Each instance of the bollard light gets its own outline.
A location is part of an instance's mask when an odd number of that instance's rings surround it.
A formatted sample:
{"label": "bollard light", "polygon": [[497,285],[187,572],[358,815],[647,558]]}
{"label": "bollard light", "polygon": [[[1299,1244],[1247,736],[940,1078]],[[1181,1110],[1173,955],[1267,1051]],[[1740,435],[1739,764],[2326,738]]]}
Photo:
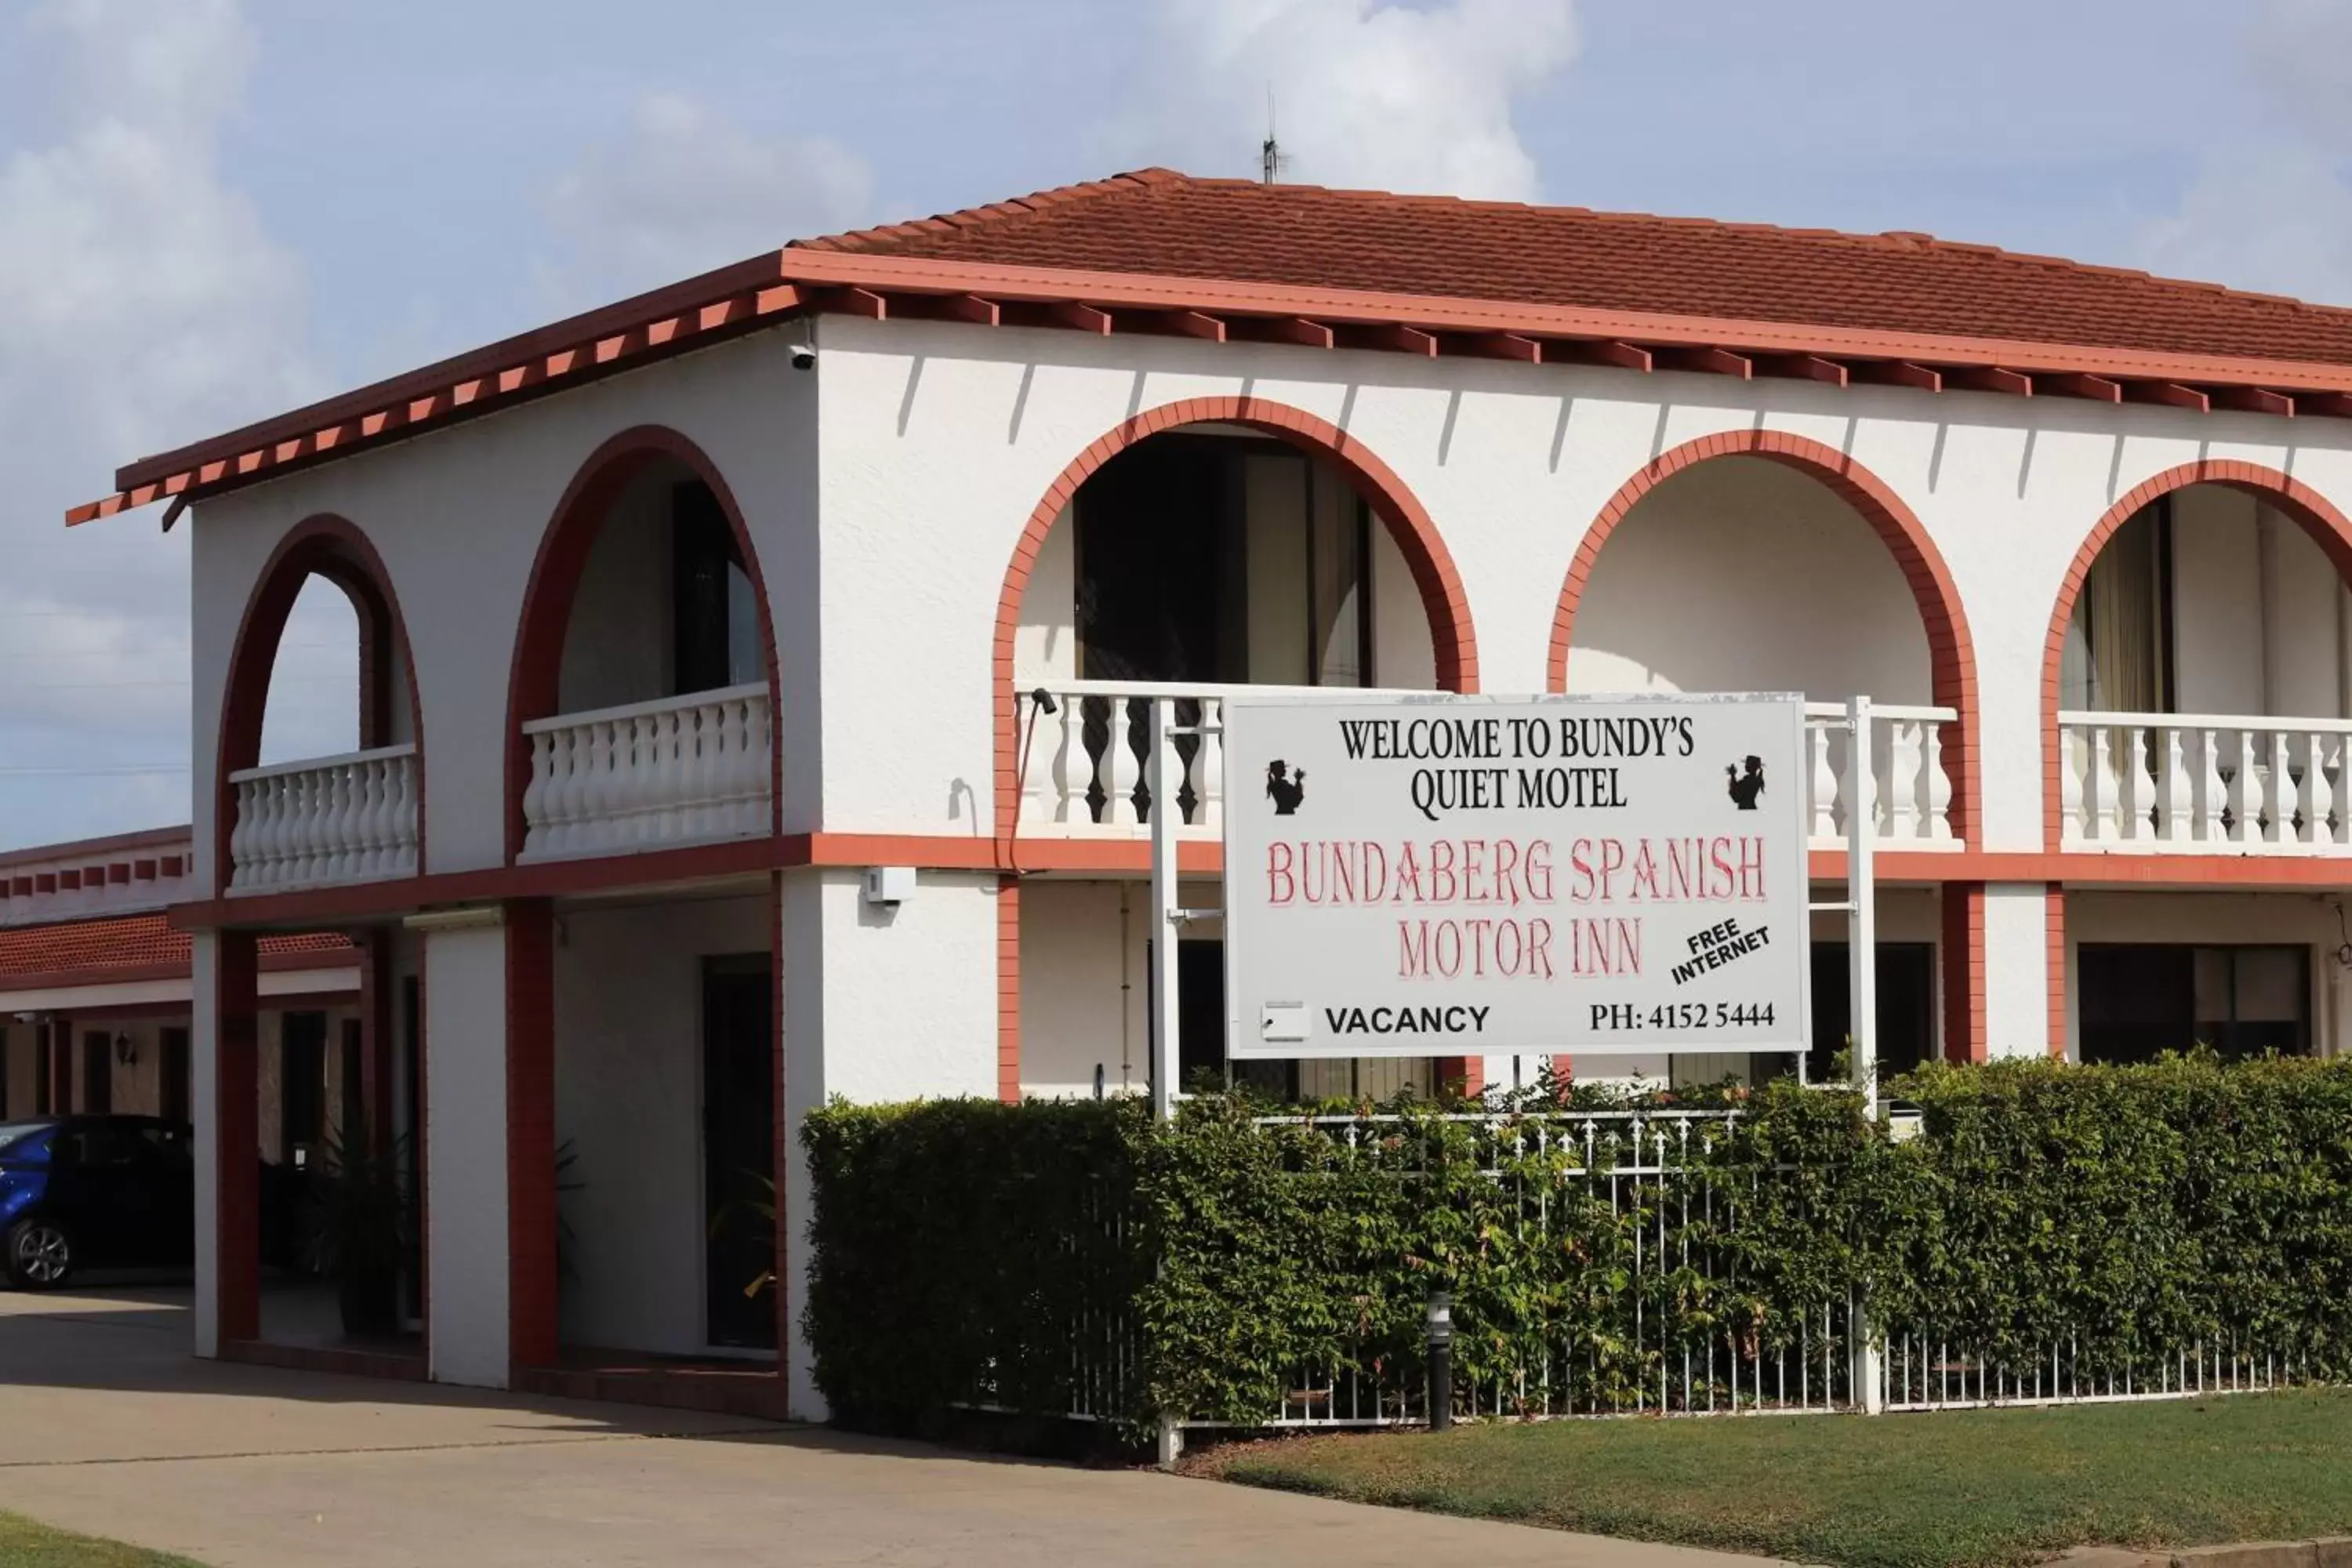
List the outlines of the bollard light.
{"label": "bollard light", "polygon": [[1428,1408],[1431,1431],[1442,1432],[1450,1428],[1452,1416],[1451,1352],[1453,1331],[1450,1294],[1442,1291],[1431,1293],[1425,1303],[1425,1339],[1428,1354]]}

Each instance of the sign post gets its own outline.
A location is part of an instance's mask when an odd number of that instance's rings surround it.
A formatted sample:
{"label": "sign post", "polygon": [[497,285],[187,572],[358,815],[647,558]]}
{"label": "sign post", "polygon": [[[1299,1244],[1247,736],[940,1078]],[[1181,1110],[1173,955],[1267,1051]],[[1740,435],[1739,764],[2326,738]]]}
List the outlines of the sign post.
{"label": "sign post", "polygon": [[1179,1068],[1179,944],[1185,911],[1180,907],[1177,874],[1177,827],[1179,817],[1171,759],[1173,753],[1173,700],[1156,696],[1150,700],[1148,786],[1150,803],[1150,873],[1153,908],[1158,914],[1151,932],[1152,980],[1151,1079],[1152,1115],[1162,1121],[1173,1116]]}
{"label": "sign post", "polygon": [[1805,1051],[1809,1047],[1808,883],[1802,699],[1793,696],[1493,699],[1441,695],[1367,698],[1233,696],[1224,705],[1225,821],[1224,913],[1230,1059]]}

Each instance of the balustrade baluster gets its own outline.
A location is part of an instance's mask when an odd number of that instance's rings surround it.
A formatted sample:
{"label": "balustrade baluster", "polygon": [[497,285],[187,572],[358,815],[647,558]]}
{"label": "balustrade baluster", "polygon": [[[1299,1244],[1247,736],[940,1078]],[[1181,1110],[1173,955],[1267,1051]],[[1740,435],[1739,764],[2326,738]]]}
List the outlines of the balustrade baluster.
{"label": "balustrade baluster", "polygon": [[2088,740],[2080,726],[2063,726],[2057,737],[2061,787],[2062,837],[2078,842],[2094,837],[2084,777],[2088,766]]}
{"label": "balustrade baluster", "polygon": [[394,759],[387,779],[391,854],[389,870],[397,875],[414,875],[419,868],[417,856],[418,831],[415,784],[416,758],[413,755]]}
{"label": "balustrade baluster", "polygon": [[2221,773],[2220,733],[2210,728],[2198,731],[2197,814],[2195,838],[2202,844],[2226,841],[2228,830],[2224,816],[2228,808],[2227,785]]}
{"label": "balustrade baluster", "polygon": [[772,751],[752,743],[759,713],[764,709],[764,697],[738,699],[728,704],[724,725],[731,749],[733,783],[730,791],[734,805],[721,826],[722,831],[747,836],[767,832],[771,823],[767,805],[772,796]]}
{"label": "balustrade baluster", "polygon": [[1106,795],[1102,821],[1106,826],[1134,827],[1143,820],[1136,806],[1135,793],[1141,780],[1140,759],[1132,734],[1133,718],[1149,705],[1143,700],[1115,698],[1109,702],[1109,733],[1101,763],[1102,786]]}
{"label": "balustrade baluster", "polygon": [[1193,783],[1197,802],[1193,822],[1208,835],[1221,834],[1224,805],[1225,777],[1222,736],[1223,699],[1207,697],[1201,703],[1202,731],[1193,762]]}
{"label": "balustrade baluster", "polygon": [[2111,731],[2103,724],[2089,731],[2090,763],[2085,781],[2088,809],[2086,819],[2087,837],[2095,842],[2108,841],[2117,837],[2117,775],[2113,763]]}
{"label": "balustrade baluster", "polygon": [[1839,837],[1838,810],[1841,801],[1838,772],[1832,763],[1831,749],[1834,720],[1807,721],[1807,734],[1811,753],[1811,836],[1817,839],[1833,839]]}
{"label": "balustrade baluster", "polygon": [[2147,727],[2135,724],[2123,729],[2125,753],[2122,763],[2122,779],[2118,797],[2122,810],[2121,837],[2129,841],[2148,840],[2153,835],[2152,820],[2154,794],[2149,749],[2151,732]]}
{"label": "balustrade baluster", "polygon": [[1909,840],[1921,837],[1919,802],[1923,748],[1920,737],[1922,723],[1909,720],[1889,721],[1889,779],[1888,837],[1897,840]]}
{"label": "balustrade baluster", "polygon": [[1925,784],[1927,805],[1927,835],[1931,840],[1945,841],[1953,837],[1949,818],[1952,784],[1943,759],[1942,721],[1930,721],[1923,725]]}
{"label": "balustrade baluster", "polygon": [[2232,743],[2237,758],[2235,777],[2231,780],[2231,800],[2232,815],[2232,840],[2241,843],[2258,842],[2262,832],[2259,822],[2262,802],[2255,773],[2255,745],[2252,732],[2242,729],[2235,731]]}
{"label": "balustrade baluster", "polygon": [[253,780],[235,783],[233,797],[236,815],[229,837],[230,886],[234,888],[247,885],[250,879],[255,809]]}
{"label": "balustrade baluster", "polygon": [[744,832],[763,837],[774,831],[777,762],[772,708],[768,694],[764,692],[747,705],[745,720],[748,762],[752,780],[751,816],[744,826]]}
{"label": "balustrade baluster", "polygon": [[2179,727],[2168,726],[2161,731],[2161,773],[2158,794],[2158,837],[2169,844],[2187,841],[2191,832],[2191,788],[2189,772],[2184,763],[2182,734]]}
{"label": "balustrade baluster", "polygon": [[2270,819],[2265,828],[2265,841],[2275,844],[2294,844],[2298,838],[2299,795],[2290,735],[2284,731],[2273,731],[2269,734],[2270,771]]}
{"label": "balustrade baluster", "polygon": [[2344,768],[2346,736],[2333,731],[2313,735],[2314,770],[2325,788],[2325,811],[2315,808],[2314,815],[2318,829],[2314,841],[2336,846],[2345,843],[2352,825],[2347,821],[2347,781]]}
{"label": "balustrade baluster", "polygon": [[1083,697],[1063,693],[1058,705],[1058,741],[1052,756],[1052,819],[1061,824],[1085,824],[1092,820],[1087,796],[1093,766],[1084,746]]}
{"label": "balustrade baluster", "polygon": [[613,841],[608,830],[611,813],[617,797],[614,781],[614,725],[609,721],[598,721],[588,725],[587,764],[582,783],[578,826],[580,846],[583,848],[609,848]]}

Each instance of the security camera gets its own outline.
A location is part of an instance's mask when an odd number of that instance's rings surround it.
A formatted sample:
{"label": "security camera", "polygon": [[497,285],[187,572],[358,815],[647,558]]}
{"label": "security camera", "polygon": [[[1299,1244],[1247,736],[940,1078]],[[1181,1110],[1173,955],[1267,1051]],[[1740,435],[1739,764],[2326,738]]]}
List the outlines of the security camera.
{"label": "security camera", "polygon": [[800,371],[806,371],[814,368],[816,361],[816,350],[813,343],[804,341],[794,343],[790,350],[790,362],[793,368]]}

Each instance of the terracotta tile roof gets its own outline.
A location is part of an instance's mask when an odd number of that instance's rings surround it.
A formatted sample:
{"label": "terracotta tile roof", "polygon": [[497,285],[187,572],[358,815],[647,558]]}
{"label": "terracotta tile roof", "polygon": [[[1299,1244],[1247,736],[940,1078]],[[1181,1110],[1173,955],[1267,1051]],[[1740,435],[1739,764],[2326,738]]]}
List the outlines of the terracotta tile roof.
{"label": "terracotta tile roof", "polygon": [[800,243],[806,247],[865,254],[1425,295],[1505,302],[2197,354],[2352,364],[2352,311],[1906,233],[1870,235],[1192,177],[1157,168],[936,217]]}
{"label": "terracotta tile roof", "polygon": [[[121,918],[78,921],[0,931],[0,983],[22,975],[58,975],[71,972],[190,966],[193,958],[189,933],[171,929],[162,914]],[[289,954],[350,950],[351,942],[341,933],[300,933],[263,936],[259,944],[263,959]]]}

